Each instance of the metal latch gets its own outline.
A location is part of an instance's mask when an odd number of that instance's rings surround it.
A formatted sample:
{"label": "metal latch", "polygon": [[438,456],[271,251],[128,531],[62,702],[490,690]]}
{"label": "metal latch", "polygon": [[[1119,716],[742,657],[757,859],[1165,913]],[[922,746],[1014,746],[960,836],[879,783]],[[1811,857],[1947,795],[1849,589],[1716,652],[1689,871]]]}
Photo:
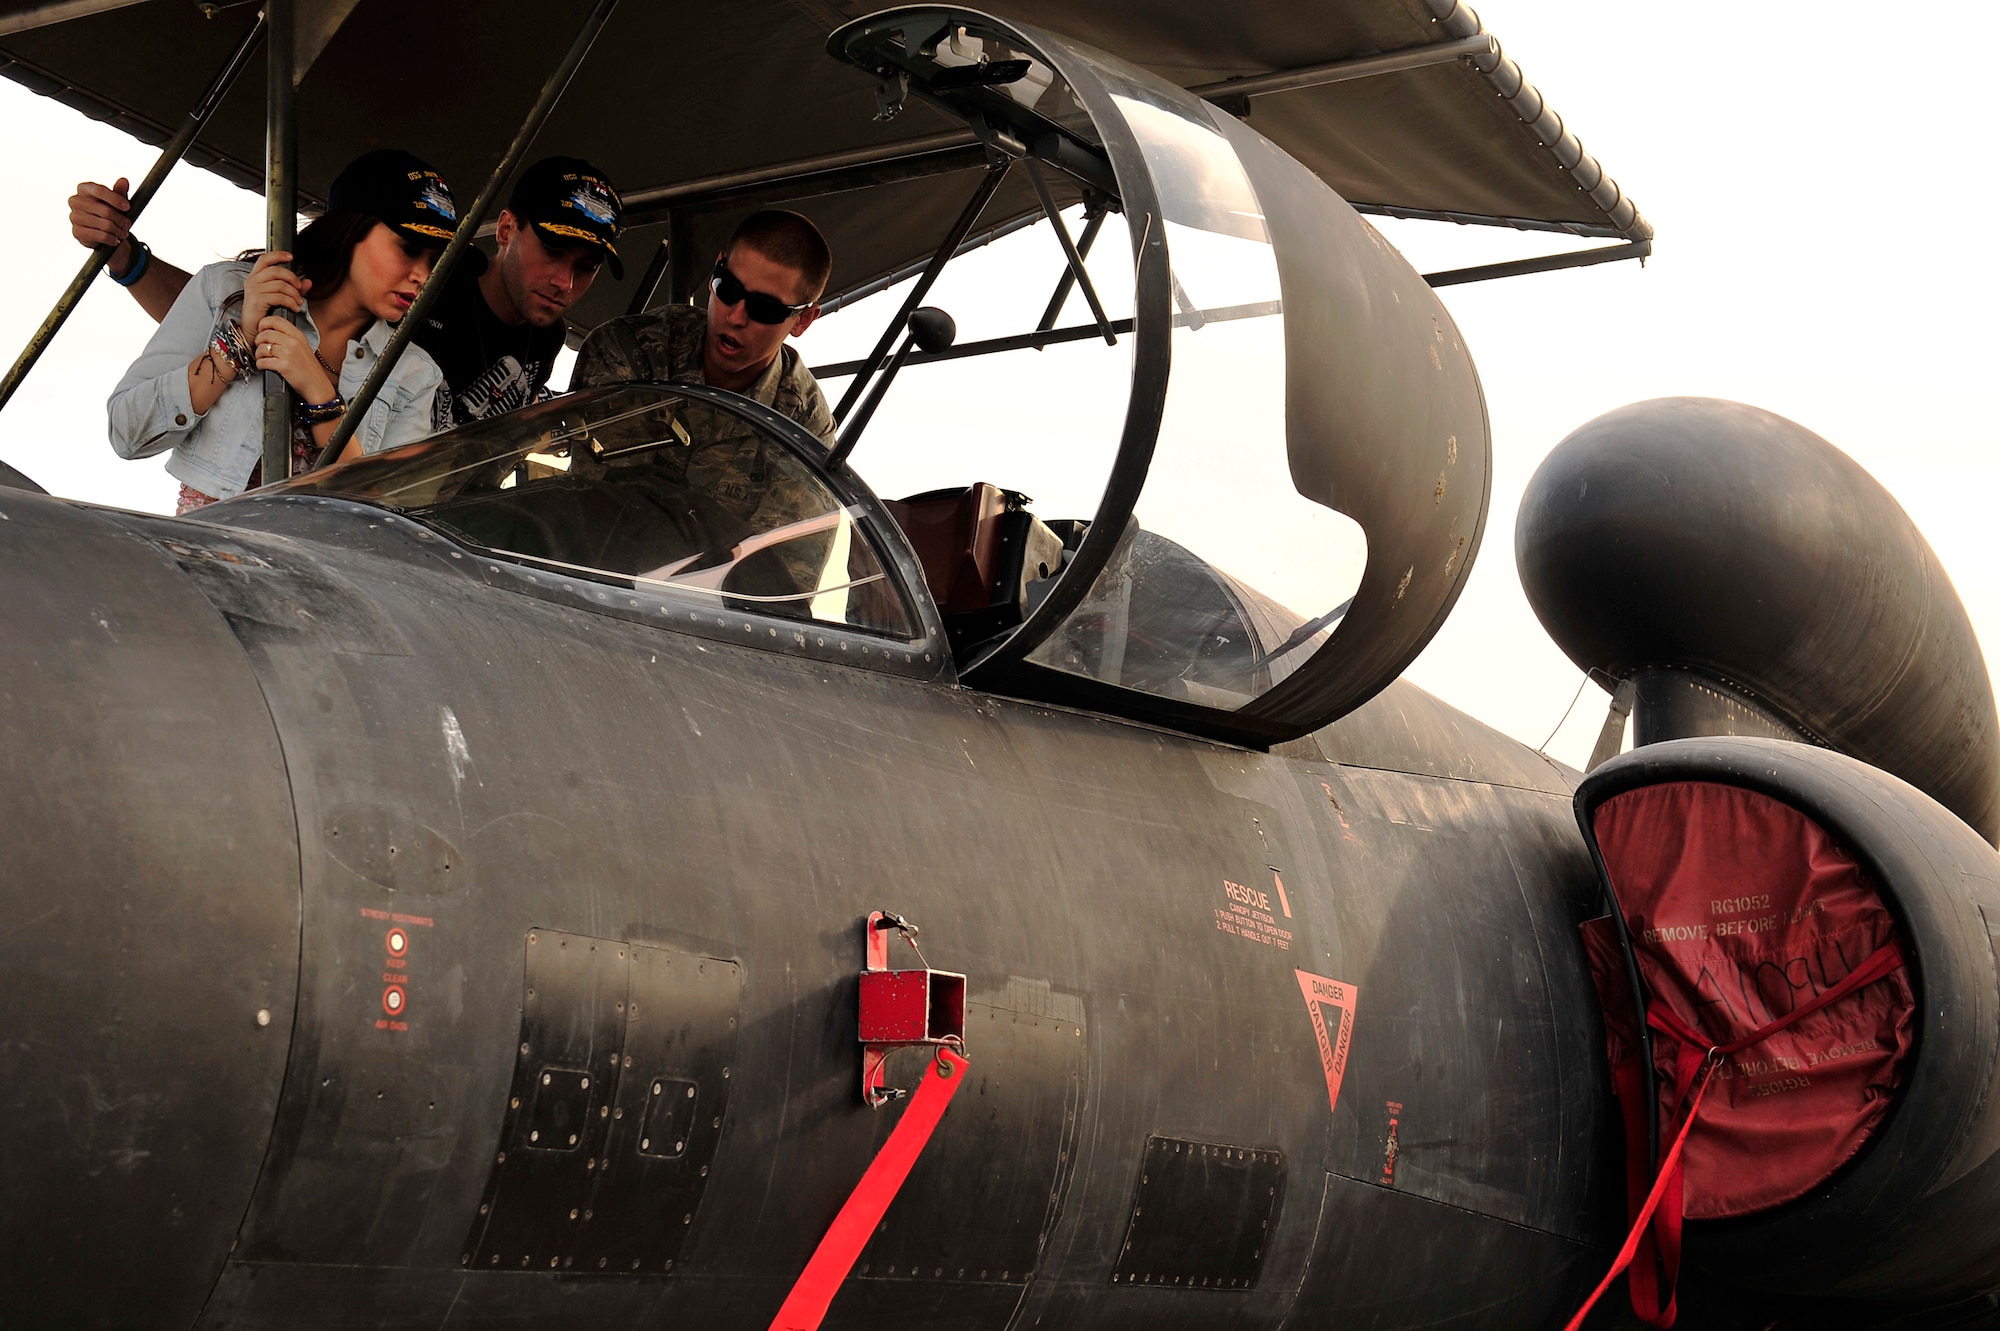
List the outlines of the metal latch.
{"label": "metal latch", "polygon": [[[863,1047],[861,1087],[864,1101],[873,1108],[906,1095],[907,1091],[883,1086],[885,1061],[893,1049],[913,1046],[948,1047],[962,1053],[965,1033],[966,976],[930,969],[915,939],[920,930],[902,916],[880,910],[869,914],[865,928],[865,966],[860,975],[858,1037]],[[910,944],[921,966],[898,970],[889,968],[889,933],[899,933]],[[951,1075],[941,1070],[950,1065],[940,1059],[941,1075]]]}

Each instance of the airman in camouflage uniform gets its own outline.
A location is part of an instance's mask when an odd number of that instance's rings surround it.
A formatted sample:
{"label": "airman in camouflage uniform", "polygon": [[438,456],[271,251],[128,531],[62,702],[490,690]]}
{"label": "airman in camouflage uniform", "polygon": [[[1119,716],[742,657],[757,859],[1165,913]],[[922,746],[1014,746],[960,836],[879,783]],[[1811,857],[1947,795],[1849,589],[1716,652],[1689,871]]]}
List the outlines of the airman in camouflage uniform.
{"label": "airman in camouflage uniform", "polygon": [[[707,329],[706,312],[693,306],[678,305],[645,314],[615,318],[598,327],[583,344],[570,382],[574,390],[630,380],[654,380],[701,383],[705,381],[703,353]],[[786,343],[744,394],[796,421],[831,445],[835,425],[824,395],[795,347]]]}
{"label": "airman in camouflage uniform", "polygon": [[[573,389],[637,380],[702,383],[743,394],[796,421],[831,447],[835,425],[821,390],[789,339],[805,332],[818,315],[817,301],[831,270],[831,254],[818,230],[800,214],[766,209],[743,219],[717,261],[706,310],[684,305],[609,321],[593,332],[582,347],[571,381]],[[826,498],[800,475],[783,447],[749,430],[722,428],[685,457],[682,481],[746,523],[748,534],[764,533],[823,514]],[[786,542],[774,553],[801,589],[818,586],[835,541],[825,534]]]}
{"label": "airman in camouflage uniform", "polygon": [[[785,450],[718,412],[703,412],[702,444],[684,462],[685,484],[716,500],[748,524],[751,531],[764,531],[811,515],[823,506],[815,492],[799,484],[789,468],[776,460]],[[652,313],[614,319],[594,330],[581,349],[571,382],[578,389],[629,381],[705,382],[702,351],[706,330],[706,312],[692,306],[674,306]],[[786,344],[744,394],[795,420],[830,444],[834,424],[822,393],[795,349]]]}

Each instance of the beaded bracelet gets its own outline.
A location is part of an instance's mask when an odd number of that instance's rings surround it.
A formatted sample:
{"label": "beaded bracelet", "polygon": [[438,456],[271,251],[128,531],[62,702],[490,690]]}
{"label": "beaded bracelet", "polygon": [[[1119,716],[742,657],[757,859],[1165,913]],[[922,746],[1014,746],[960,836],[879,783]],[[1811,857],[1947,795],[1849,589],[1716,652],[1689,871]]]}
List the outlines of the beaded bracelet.
{"label": "beaded bracelet", "polygon": [[347,403],[343,396],[337,393],[330,401],[318,404],[299,403],[296,409],[298,418],[301,422],[310,427],[330,422],[339,419],[347,410]]}
{"label": "beaded bracelet", "polygon": [[114,273],[110,274],[112,280],[120,286],[129,288],[141,280],[150,264],[151,254],[150,248],[142,241],[128,235],[128,239],[134,247],[134,257],[131,265],[123,276]]}
{"label": "beaded bracelet", "polygon": [[214,354],[230,362],[235,368],[239,376],[247,376],[256,372],[254,355],[239,326],[232,320],[225,319],[218,322],[211,336],[210,347]]}

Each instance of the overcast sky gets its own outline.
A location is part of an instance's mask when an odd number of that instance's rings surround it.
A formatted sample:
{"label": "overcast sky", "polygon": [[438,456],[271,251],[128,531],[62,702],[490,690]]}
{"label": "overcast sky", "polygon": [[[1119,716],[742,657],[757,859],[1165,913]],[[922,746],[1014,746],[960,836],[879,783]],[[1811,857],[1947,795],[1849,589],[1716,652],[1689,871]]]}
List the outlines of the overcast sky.
{"label": "overcast sky", "polygon": [[[1984,644],[2000,644],[2000,572],[1989,552],[2000,430],[1994,399],[1996,275],[1981,232],[1996,212],[1988,58],[1975,40],[1931,40],[1914,50],[1880,4],[1781,5],[1699,0],[1668,6],[1578,0],[1496,0],[1480,7],[1485,23],[1659,231],[1648,267],[1628,263],[1451,288],[1443,293],[1477,361],[1492,415],[1496,483],[1482,553],[1452,620],[1409,672],[1418,684],[1530,744],[1541,744],[1576,693],[1580,676],[1540,629],[1521,594],[1512,558],[1513,519],[1522,489],[1545,454],[1577,425],[1626,402],[1681,393],[1741,399],[1803,422],[1860,461],[1904,504],[1949,569]],[[151,328],[124,294],[102,279],[0,422],[0,455],[60,495],[166,512],[174,489],[158,462],[122,463],[104,443],[104,398]],[[9,205],[0,215],[0,249],[11,261],[0,317],[0,343],[10,359],[66,284],[83,254],[68,237],[64,201],[78,179],[142,174],[154,150],[0,80],[0,159],[6,163]],[[139,230],[161,254],[192,268],[259,240],[262,202],[201,171],[176,171]],[[1055,271],[1046,236],[1026,235],[938,292],[971,336],[1007,331],[1013,305],[1039,304]],[[1561,239],[1425,223],[1388,223],[1383,229],[1421,271],[1561,249]],[[963,418],[986,432],[980,456],[1003,455],[1007,404],[976,379],[944,379],[910,386],[935,403],[957,392]],[[834,316],[807,337],[808,359],[832,360],[880,328],[879,299]],[[1603,718],[1604,695],[1589,688],[1549,751],[1580,764]],[[1037,487],[984,465],[972,468],[998,483]]]}

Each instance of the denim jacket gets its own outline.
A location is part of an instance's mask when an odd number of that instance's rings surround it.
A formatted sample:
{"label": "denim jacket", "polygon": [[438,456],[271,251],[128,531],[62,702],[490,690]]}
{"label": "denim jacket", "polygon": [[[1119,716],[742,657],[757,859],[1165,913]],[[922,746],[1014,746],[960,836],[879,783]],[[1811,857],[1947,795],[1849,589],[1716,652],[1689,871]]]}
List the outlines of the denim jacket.
{"label": "denim jacket", "polygon": [[[242,492],[262,452],[263,397],[261,375],[244,376],[228,386],[206,415],[196,415],[191,405],[187,369],[208,344],[222,305],[242,289],[252,264],[235,260],[206,266],[189,281],[139,358],[129,368],[108,401],[110,442],[120,456],[132,460],[172,449],[166,471],[201,493],[223,500]],[[421,439],[432,432],[433,399],[443,378],[435,362],[420,348],[409,346],[356,432],[364,452],[373,453]],[[390,337],[391,328],[379,319],[341,353],[338,389],[344,397],[357,393]],[[302,325],[308,341],[317,349],[320,335],[308,312]]]}

